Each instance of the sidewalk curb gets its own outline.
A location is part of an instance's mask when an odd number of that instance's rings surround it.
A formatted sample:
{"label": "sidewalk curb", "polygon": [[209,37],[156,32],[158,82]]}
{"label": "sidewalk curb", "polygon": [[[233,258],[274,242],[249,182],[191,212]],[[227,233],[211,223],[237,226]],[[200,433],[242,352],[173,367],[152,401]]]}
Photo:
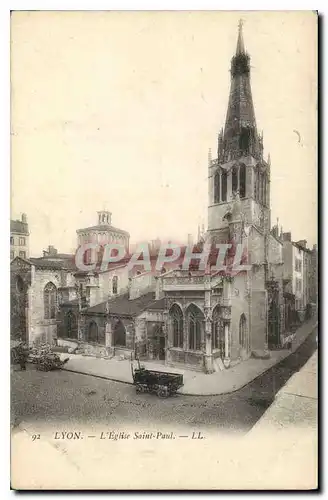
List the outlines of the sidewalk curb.
{"label": "sidewalk curb", "polygon": [[[208,397],[232,394],[242,389],[251,383],[256,380],[272,368],[288,358],[290,356],[300,347],[313,332],[318,325],[318,320],[316,322],[300,344],[295,350],[290,352],[284,357],[275,364],[273,364],[269,367],[260,372],[252,379],[240,386],[232,390],[225,391],[217,393],[204,394],[190,393],[185,393],[177,390],[177,394],[185,396]],[[122,380],[116,379],[112,377],[94,374],[71,369],[64,367],[63,366],[62,370],[83,375],[90,376],[101,379],[129,385],[134,385],[133,382]]]}

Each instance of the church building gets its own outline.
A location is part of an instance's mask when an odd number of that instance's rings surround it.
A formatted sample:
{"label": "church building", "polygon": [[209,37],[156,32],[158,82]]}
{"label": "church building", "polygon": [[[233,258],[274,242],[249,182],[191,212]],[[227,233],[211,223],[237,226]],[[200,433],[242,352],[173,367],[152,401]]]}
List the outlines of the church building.
{"label": "church building", "polygon": [[208,172],[208,226],[206,241],[212,244],[229,244],[235,248],[239,244],[246,250],[248,271],[229,274],[225,273],[177,270],[163,276],[163,290],[165,297],[165,324],[167,331],[166,362],[170,365],[181,365],[209,373],[248,358],[252,354],[259,357],[268,356],[268,349],[281,346],[284,324],[282,242],[272,234],[270,219],[270,183],[271,161],[263,157],[263,137],[257,130],[250,80],[250,57],[246,51],[243,38],[242,27],[240,23],[236,51],[231,60],[231,85],[225,127],[219,133],[216,159],[209,157]]}
{"label": "church building", "polygon": [[[231,60],[231,82],[225,126],[219,133],[216,156],[208,158],[208,226],[202,242],[188,250],[199,253],[207,245],[215,250],[217,245],[225,245],[228,251],[225,261],[227,271],[215,269],[212,250],[205,270],[195,263],[196,257],[189,269],[182,265],[183,256],[156,272],[129,268],[127,260],[112,265],[105,270],[80,271],[68,256],[47,255],[42,258],[25,260],[16,258],[12,263],[12,283],[15,311],[28,311],[28,303],[36,306],[25,315],[24,325],[17,320],[16,330],[26,332],[25,338],[30,342],[40,339],[80,348],[85,354],[109,357],[117,355],[129,357],[133,354],[139,358],[157,360],[168,365],[211,373],[226,369],[252,356],[259,358],[268,357],[271,349],[281,348],[284,343],[286,325],[285,308],[289,296],[284,288],[283,241],[276,226],[271,227],[270,193],[271,157],[264,158],[263,134],[258,133],[252,95],[250,73],[250,57],[245,48],[242,27],[240,23],[236,50]],[[78,246],[88,243],[120,243],[129,251],[129,233],[111,226],[111,212],[101,211],[98,215],[98,225],[77,230]],[[244,263],[247,267],[237,271],[232,264]],[[90,254],[87,260],[94,261],[100,256]],[[238,257],[238,248],[243,250]]]}

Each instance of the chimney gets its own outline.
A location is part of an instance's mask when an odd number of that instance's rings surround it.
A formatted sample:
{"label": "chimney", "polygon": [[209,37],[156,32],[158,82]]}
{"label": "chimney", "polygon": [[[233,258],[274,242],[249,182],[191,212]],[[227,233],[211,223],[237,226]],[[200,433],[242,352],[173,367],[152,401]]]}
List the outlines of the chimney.
{"label": "chimney", "polygon": [[300,247],[306,248],[307,246],[307,240],[306,240],[302,239],[304,240],[299,240],[297,243],[297,245],[302,246]]}
{"label": "chimney", "polygon": [[291,232],[284,232],[283,235],[283,241],[290,242],[291,242]]}
{"label": "chimney", "polygon": [[48,254],[49,256],[53,256],[57,254],[57,250],[54,246],[50,245],[48,247]]}
{"label": "chimney", "polygon": [[27,224],[27,217],[25,213],[23,213],[21,217],[21,222]]}

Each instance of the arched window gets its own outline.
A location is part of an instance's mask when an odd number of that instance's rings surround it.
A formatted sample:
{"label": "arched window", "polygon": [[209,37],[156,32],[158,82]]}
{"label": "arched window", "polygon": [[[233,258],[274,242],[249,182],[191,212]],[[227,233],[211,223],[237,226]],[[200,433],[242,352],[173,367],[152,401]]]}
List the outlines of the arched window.
{"label": "arched window", "polygon": [[113,332],[113,338],[115,347],[116,346],[120,346],[125,347],[126,345],[126,331],[124,325],[121,320],[118,319],[115,324]]}
{"label": "arched window", "polygon": [[218,170],[215,174],[214,179],[214,203],[219,203],[220,201],[220,173]]}
{"label": "arched window", "polygon": [[260,188],[259,200],[262,205],[264,201],[264,196],[262,195],[264,195],[263,191],[264,185],[264,180],[263,175],[264,174],[260,173],[260,184],[259,188]]}
{"label": "arched window", "polygon": [[21,276],[17,276],[15,280],[16,289],[16,293],[10,294],[11,304],[10,310],[11,312],[11,332],[12,338],[19,339],[25,341],[27,337],[27,311],[28,303],[27,288]]}
{"label": "arched window", "polygon": [[239,327],[239,343],[242,348],[245,349],[247,348],[247,322],[245,314],[244,313],[240,316]]}
{"label": "arched window", "polygon": [[118,278],[117,276],[113,276],[112,281],[112,292],[114,295],[118,293]]}
{"label": "arched window", "polygon": [[16,288],[18,293],[20,293],[20,294],[25,292],[25,287],[23,279],[18,275],[16,279]]}
{"label": "arched window", "polygon": [[204,320],[204,316],[202,312],[198,308],[192,304],[188,309],[187,313],[187,317],[189,338],[189,350],[201,350],[201,340]]}
{"label": "arched window", "polygon": [[55,319],[56,317],[57,305],[57,289],[55,285],[51,282],[50,282],[45,286],[44,291],[44,318],[47,319]]}
{"label": "arched window", "polygon": [[242,152],[246,154],[248,154],[250,149],[251,137],[251,131],[250,129],[246,127],[242,127],[239,139],[239,147]]}
{"label": "arched window", "polygon": [[241,164],[239,170],[239,190],[240,198],[245,198],[246,194],[246,168],[244,164]]}
{"label": "arched window", "polygon": [[263,177],[264,186],[263,184],[263,204],[266,205],[267,205],[267,177],[265,174]]}
{"label": "arched window", "polygon": [[98,342],[98,326],[96,322],[95,321],[91,321],[89,324],[88,329],[88,341],[91,342]]}
{"label": "arched window", "polygon": [[70,338],[77,338],[78,336],[78,329],[76,316],[72,311],[68,311],[66,315],[66,329],[67,337]]}
{"label": "arched window", "polygon": [[183,316],[182,312],[180,308],[177,304],[174,304],[171,308],[169,312],[170,317],[172,322],[173,338],[173,347],[183,348]]}
{"label": "arched window", "polygon": [[232,193],[236,193],[238,189],[238,167],[234,167],[232,171]]}
{"label": "arched window", "polygon": [[227,172],[223,170],[222,170],[221,174],[222,192],[221,200],[224,202],[227,200]]}
{"label": "arched window", "polygon": [[86,265],[88,265],[92,263],[92,249],[89,248],[84,252],[83,257],[83,263]]}
{"label": "arched window", "polygon": [[223,325],[222,321],[220,317],[220,310],[219,306],[215,307],[215,308],[213,312],[212,319],[212,348],[215,349],[219,350],[220,354],[220,357],[223,358],[224,356],[224,332]]}

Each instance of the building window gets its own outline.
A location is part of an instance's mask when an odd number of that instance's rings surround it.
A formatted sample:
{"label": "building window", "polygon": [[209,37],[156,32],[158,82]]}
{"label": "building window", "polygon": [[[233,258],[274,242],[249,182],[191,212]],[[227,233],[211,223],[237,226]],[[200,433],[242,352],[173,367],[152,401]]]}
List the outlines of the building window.
{"label": "building window", "polygon": [[260,172],[259,177],[259,201],[262,205],[263,201],[263,176]]}
{"label": "building window", "polygon": [[12,236],[10,236],[10,244],[13,245],[14,245],[14,237]]}
{"label": "building window", "polygon": [[69,338],[75,338],[75,340],[78,336],[78,328],[76,316],[72,311],[68,311],[65,318],[66,320],[66,331],[67,335],[65,335]]}
{"label": "building window", "polygon": [[19,245],[21,246],[25,246],[26,242],[25,237],[19,237]]}
{"label": "building window", "polygon": [[91,250],[90,248],[86,250],[83,255],[83,263],[86,265],[88,265],[92,263],[92,248]]}
{"label": "building window", "polygon": [[244,164],[242,164],[239,169],[239,190],[240,198],[245,198],[246,194],[246,168]]}
{"label": "building window", "polygon": [[256,168],[255,173],[255,194],[254,192],[255,199],[258,203],[259,202],[260,184],[260,175],[259,170],[260,169]]}
{"label": "building window", "polygon": [[19,251],[19,257],[24,258],[26,258],[26,252],[24,251]]}
{"label": "building window", "polygon": [[16,287],[17,291],[19,294],[23,294],[25,291],[25,287],[23,279],[22,280],[21,276],[17,276],[16,283]]}
{"label": "building window", "polygon": [[219,342],[220,324],[220,320],[218,312],[218,308],[216,307],[213,312],[212,325],[212,349],[218,349],[219,347]]}
{"label": "building window", "polygon": [[47,319],[55,319],[56,317],[57,305],[57,289],[55,285],[51,282],[50,282],[45,286],[44,293],[44,318]]}
{"label": "building window", "polygon": [[302,288],[302,283],[300,279],[296,279],[296,292],[301,292]]}
{"label": "building window", "polygon": [[234,167],[232,171],[232,193],[236,193],[238,189],[238,168],[236,167]]}
{"label": "building window", "polygon": [[188,309],[187,314],[188,327],[189,339],[189,349],[195,351],[201,349],[201,345],[202,329],[203,325],[204,317],[201,311],[195,306],[191,305]]}
{"label": "building window", "polygon": [[263,200],[263,204],[267,206],[267,177],[268,176],[264,175],[264,179],[263,194],[264,199]]}
{"label": "building window", "polygon": [[250,129],[246,127],[242,127],[239,139],[239,147],[242,152],[246,154],[249,154],[251,139],[251,131]]}
{"label": "building window", "polygon": [[14,251],[10,251],[10,259],[13,260],[14,258]]}
{"label": "building window", "polygon": [[112,279],[112,292],[115,296],[118,292],[118,278],[119,277],[115,276]]}
{"label": "building window", "polygon": [[227,199],[227,173],[226,171],[222,171],[221,175],[222,189],[222,194],[221,198],[224,203]]}
{"label": "building window", "polygon": [[213,312],[212,321],[212,349],[220,350],[219,351],[220,353],[220,357],[224,358],[224,334],[223,325],[222,321],[220,317],[220,309],[218,305],[214,310]]}
{"label": "building window", "polygon": [[177,304],[175,304],[171,307],[170,312],[169,312],[172,324],[173,336],[173,347],[182,348],[183,348],[183,316],[182,312],[180,308]]}
{"label": "building window", "polygon": [[120,346],[125,347],[126,345],[126,331],[123,323],[121,320],[117,320],[115,325],[113,334],[114,344],[116,346]]}
{"label": "building window", "polygon": [[247,345],[247,322],[245,314],[243,313],[240,318],[239,325],[239,342],[241,348],[246,349]]}
{"label": "building window", "polygon": [[214,179],[214,203],[219,203],[220,201],[220,173],[218,170],[215,174]]}

